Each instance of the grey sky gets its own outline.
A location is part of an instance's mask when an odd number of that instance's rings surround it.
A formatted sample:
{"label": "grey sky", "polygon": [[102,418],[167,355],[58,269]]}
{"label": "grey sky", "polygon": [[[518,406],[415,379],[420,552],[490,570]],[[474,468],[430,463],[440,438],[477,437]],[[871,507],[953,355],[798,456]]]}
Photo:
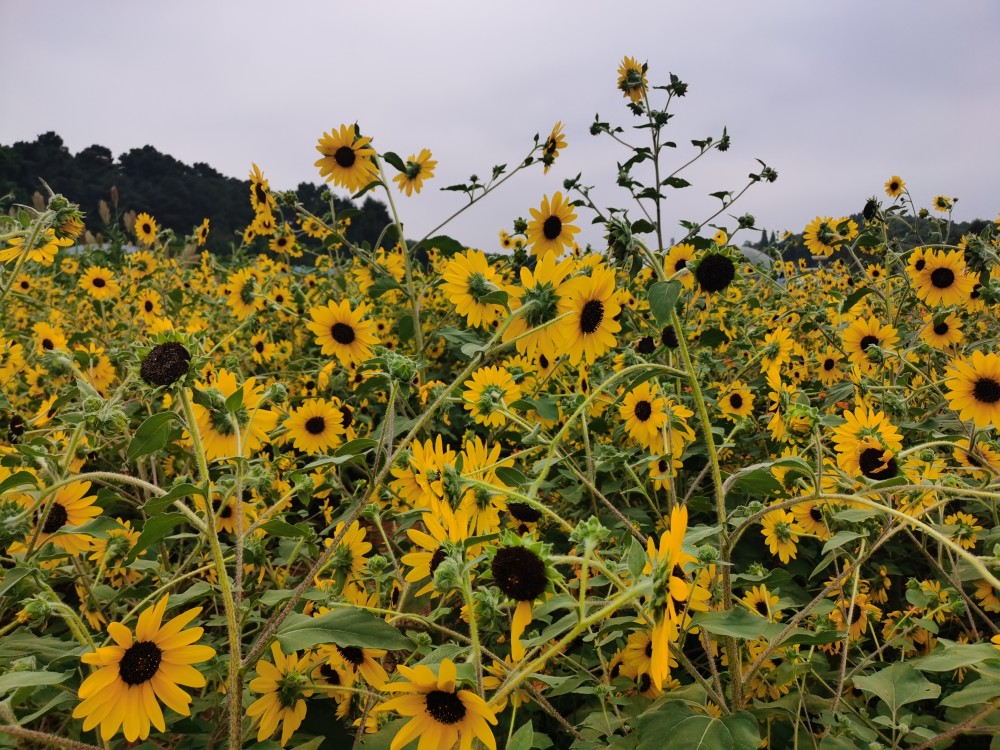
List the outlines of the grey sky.
{"label": "grey sky", "polygon": [[[958,197],[956,218],[994,218],[1000,208],[1000,162],[996,135],[1000,110],[1000,3],[990,0],[937,3],[904,1],[614,2],[285,2],[73,2],[0,0],[6,72],[0,81],[0,144],[30,139],[47,130],[57,130],[73,152],[98,142],[119,153],[147,143],[188,163],[205,161],[223,173],[244,178],[255,160],[276,188],[319,181],[314,144],[323,132],[355,119],[380,148],[406,156],[428,147],[439,162],[436,176],[419,196],[398,198],[408,236],[419,236],[463,203],[461,196],[436,189],[523,157],[535,132],[545,137],[557,119],[564,121],[569,146],[547,176],[536,168],[516,177],[446,230],[470,245],[496,250],[498,233],[581,170],[603,204],[626,207],[629,196],[615,186],[616,162],[627,157],[620,145],[587,133],[594,116],[628,127],[636,123],[615,86],[619,61],[625,54],[650,63],[650,84],[664,83],[672,71],[691,86],[687,97],[678,101],[668,135],[683,147],[667,158],[679,165],[689,139],[719,134],[726,124],[734,142],[728,153],[709,156],[684,175],[694,186],[672,194],[667,206],[667,237],[678,233],[677,218],[703,219],[719,205],[707,193],[742,186],[758,156],[780,172],[777,184],[757,186],[732,212],[752,212],[762,227],[799,230],[815,216],[857,212],[893,173],[902,176],[920,206],[939,193]],[[599,242],[599,231],[581,214],[582,241]],[[626,136],[638,142],[645,130]]]}

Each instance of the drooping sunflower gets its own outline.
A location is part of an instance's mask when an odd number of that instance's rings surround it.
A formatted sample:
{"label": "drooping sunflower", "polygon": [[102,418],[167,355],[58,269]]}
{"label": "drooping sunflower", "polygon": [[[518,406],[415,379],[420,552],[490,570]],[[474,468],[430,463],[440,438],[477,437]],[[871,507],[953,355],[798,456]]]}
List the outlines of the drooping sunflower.
{"label": "drooping sunflower", "polygon": [[477,424],[483,424],[489,427],[503,427],[507,420],[503,410],[509,408],[510,404],[521,398],[520,388],[506,369],[493,366],[476,369],[470,380],[464,382],[466,389],[463,394],[464,406],[471,414]]}
{"label": "drooping sunflower", "polygon": [[615,334],[622,329],[616,318],[622,311],[616,297],[615,276],[614,272],[602,266],[594,269],[590,276],[580,276],[567,282],[567,293],[559,304],[559,313],[570,313],[560,324],[564,350],[572,364],[577,364],[583,359],[589,365],[616,346]]}
{"label": "drooping sunflower", "polygon": [[158,226],[156,221],[150,214],[143,212],[138,215],[135,222],[134,229],[137,239],[146,246],[150,246],[155,242],[158,231]]}
{"label": "drooping sunflower", "polygon": [[665,409],[666,398],[658,395],[658,385],[645,381],[626,394],[619,410],[619,415],[624,422],[625,430],[630,437],[651,452],[655,452],[662,441],[661,431],[669,419]]}
{"label": "drooping sunflower", "polygon": [[331,182],[352,192],[357,192],[378,178],[378,172],[373,160],[375,150],[369,146],[371,138],[361,137],[356,125],[343,124],[339,128],[323,134],[315,148],[323,155],[314,165],[320,169],[320,174],[327,182]]}
{"label": "drooping sunflower", "polygon": [[949,515],[945,517],[944,522],[947,525],[953,525],[957,527],[951,534],[951,538],[966,550],[970,550],[975,548],[977,541],[977,532],[984,530],[984,527],[978,524],[978,519],[970,513],[958,512]]}
{"label": "drooping sunflower", "polygon": [[434,588],[433,576],[437,568],[447,555],[446,546],[450,544],[455,548],[459,548],[465,540],[471,536],[468,516],[460,509],[454,512],[440,515],[429,512],[422,513],[421,519],[427,531],[411,528],[407,530],[407,535],[418,551],[409,552],[400,558],[400,562],[410,569],[405,578],[406,582],[416,583],[429,579],[426,584],[416,593],[418,597],[428,593],[433,597],[438,595]]}
{"label": "drooping sunflower", "polygon": [[[39,263],[44,266],[48,266],[52,264],[61,247],[67,247],[73,245],[73,239],[68,237],[62,238],[56,236],[54,229],[50,228],[27,249],[27,260]],[[9,263],[17,260],[25,251],[25,241],[29,238],[23,237],[17,237],[7,240],[9,246],[0,251],[0,263]]]}
{"label": "drooping sunflower", "polygon": [[120,287],[111,270],[100,266],[94,266],[87,269],[79,281],[79,286],[93,298],[97,300],[105,300],[119,297]]}
{"label": "drooping sunflower", "polygon": [[277,208],[276,202],[269,189],[269,182],[265,177],[256,163],[252,163],[252,168],[249,174],[250,186],[250,203],[256,215],[265,211],[269,212]]}
{"label": "drooping sunflower", "polygon": [[946,213],[953,208],[953,199],[943,195],[938,195],[933,198],[932,205],[934,209],[939,212]]}
{"label": "drooping sunflower", "polygon": [[853,607],[850,599],[841,599],[837,602],[837,606],[829,615],[831,621],[840,628],[848,631],[850,640],[858,640],[868,628],[869,618],[877,621],[881,619],[882,610],[870,602],[868,594],[860,593],[854,598]]}
{"label": "drooping sunflower", "polygon": [[892,198],[896,198],[903,194],[906,188],[906,186],[901,177],[894,175],[884,184],[886,195]]}
{"label": "drooping sunflower", "polygon": [[324,355],[335,355],[344,366],[358,365],[372,356],[371,346],[379,342],[374,331],[375,325],[373,321],[363,319],[368,310],[367,305],[362,303],[353,311],[347,299],[338,303],[332,300],[324,307],[313,308],[310,312],[313,322],[307,323],[307,327],[314,333]]}
{"label": "drooping sunflower", "polygon": [[981,351],[975,351],[971,357],[954,361],[949,367],[945,379],[948,390],[946,397],[952,410],[959,412],[959,418],[963,420],[972,420],[977,428],[1000,425],[1000,356],[994,353],[985,354]]}
{"label": "drooping sunflower", "polygon": [[284,425],[288,432],[285,439],[292,441],[296,448],[310,454],[325,452],[335,447],[341,442],[344,432],[342,411],[322,398],[307,400],[285,420]]}
{"label": "drooping sunflower", "polygon": [[527,241],[532,247],[532,254],[540,257],[550,253],[561,255],[564,248],[572,245],[574,241],[573,236],[579,232],[579,228],[569,223],[577,218],[569,201],[565,200],[561,192],[556,192],[552,197],[551,204],[548,195],[543,197],[540,209],[530,209],[532,220],[527,223]]}
{"label": "drooping sunflower", "polygon": [[427,149],[423,149],[416,155],[410,154],[405,164],[405,170],[392,178],[397,184],[401,192],[405,192],[408,197],[415,193],[419,193],[423,186],[423,180],[432,178],[437,164],[436,160],[431,159],[432,153]]}
{"label": "drooping sunflower", "polygon": [[566,148],[567,144],[563,131],[563,124],[560,120],[553,128],[543,147],[541,159],[544,165],[544,173],[547,173],[560,153],[560,149]]}
{"label": "drooping sunflower", "polygon": [[249,689],[260,696],[247,708],[247,715],[259,721],[257,741],[262,742],[273,735],[280,725],[282,730],[280,744],[283,748],[304,720],[307,710],[306,698],[312,696],[313,690],[307,689],[312,663],[295,652],[285,655],[276,640],[271,646],[273,663],[262,657],[256,664],[257,677],[250,681]]}
{"label": "drooping sunflower", "polygon": [[633,57],[625,57],[617,70],[619,75],[617,86],[622,93],[634,103],[640,102],[648,86],[646,74],[648,67],[646,63],[640,65]]}
{"label": "drooping sunflower", "polygon": [[376,708],[377,712],[394,711],[411,719],[395,734],[389,750],[400,750],[418,738],[421,750],[448,750],[458,744],[461,750],[471,750],[476,737],[491,750],[496,750],[496,742],[489,725],[498,723],[496,717],[484,700],[470,690],[457,689],[457,669],[453,662],[446,658],[440,663],[437,675],[429,666],[421,664],[413,668],[400,664],[397,669],[407,681],[389,683],[384,687],[384,691],[403,694],[383,703]]}
{"label": "drooping sunflower", "polygon": [[[90,550],[94,538],[86,534],[66,533],[55,535],[66,526],[75,527],[84,525],[102,513],[101,507],[95,504],[97,496],[87,494],[91,487],[91,481],[69,483],[56,490],[50,502],[49,509],[41,529],[32,528],[27,537],[26,541],[34,537],[37,530],[38,536],[36,547],[40,547],[50,541],[70,554],[76,554]],[[26,545],[16,541],[10,548],[11,555],[27,550]],[[34,526],[39,523],[38,512],[34,517]],[[23,497],[21,503],[31,503],[30,499]]]}
{"label": "drooping sunflower", "polygon": [[902,450],[902,436],[886,415],[863,404],[852,411],[846,409],[843,415],[846,421],[833,431],[833,440],[837,454],[838,467],[855,478],[860,475],[876,481],[891,479],[899,473],[900,469],[895,459],[895,454]]}
{"label": "drooping sunflower", "polygon": [[911,276],[918,297],[929,305],[943,305],[950,306],[963,304],[969,300],[974,287],[978,280],[976,275],[968,270],[961,249],[948,252],[926,251],[923,255],[924,264],[922,270]]}
{"label": "drooping sunflower", "polygon": [[77,694],[82,701],[74,710],[73,718],[84,719],[83,730],[88,731],[99,725],[102,738],[108,741],[122,728],[126,740],[147,739],[153,726],[161,732],[167,731],[160,701],[182,716],[190,715],[191,696],[181,686],[201,688],[207,681],[192,665],[207,661],[217,653],[212,647],[194,644],[203,634],[202,627],[186,628],[201,612],[201,607],[189,609],[162,624],[169,596],[165,596],[138,616],[134,633],[121,622],[111,622],[106,630],[116,645],[99,648],[80,657],[84,663],[101,667],[83,681]]}
{"label": "drooping sunflower", "polygon": [[210,222],[209,218],[205,218],[200,225],[196,228],[195,233],[196,241],[198,246],[202,247],[206,245],[209,234],[210,228]]}
{"label": "drooping sunflower", "polygon": [[734,422],[749,416],[753,411],[753,395],[745,383],[741,381],[734,381],[718,399],[719,407],[724,417]]}
{"label": "drooping sunflower", "polygon": [[503,304],[482,301],[496,291],[506,291],[506,286],[499,274],[487,259],[485,253],[479,250],[470,249],[463,253],[456,253],[447,263],[442,274],[444,296],[453,304],[459,314],[466,316],[468,325],[476,327],[492,325],[505,310]]}
{"label": "drooping sunflower", "polygon": [[874,367],[868,356],[869,347],[875,346],[884,349],[894,346],[899,340],[897,329],[889,324],[882,324],[876,317],[872,316],[866,319],[860,317],[851,322],[842,335],[844,348],[852,363],[856,365],[867,374],[874,372]]}
{"label": "drooping sunflower", "polygon": [[522,659],[526,652],[520,638],[532,620],[534,602],[553,589],[553,581],[558,575],[547,561],[546,546],[530,538],[524,539],[509,532],[504,532],[501,537],[502,545],[489,550],[491,558],[491,576],[502,593],[517,603],[511,623],[511,658],[516,661]]}
{"label": "drooping sunflower", "polygon": [[1000,473],[1000,452],[988,443],[981,440],[977,441],[975,450],[970,450],[970,443],[968,438],[963,438],[954,444],[954,454],[959,463],[963,466],[971,469],[974,476],[980,476],[986,473]]}

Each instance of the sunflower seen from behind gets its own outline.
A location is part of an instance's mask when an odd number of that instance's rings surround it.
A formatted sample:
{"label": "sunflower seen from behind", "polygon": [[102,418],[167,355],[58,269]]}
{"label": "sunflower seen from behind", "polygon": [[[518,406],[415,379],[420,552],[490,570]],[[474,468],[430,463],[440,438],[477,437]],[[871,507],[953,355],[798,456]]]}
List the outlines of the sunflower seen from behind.
{"label": "sunflower seen from behind", "polygon": [[543,146],[541,160],[544,166],[544,173],[547,173],[558,157],[561,149],[566,148],[567,144],[563,130],[563,124],[561,121],[556,123],[551,133]]}
{"label": "sunflower seen from behind", "polygon": [[304,720],[307,710],[306,698],[311,696],[313,691],[307,687],[310,683],[309,675],[313,665],[311,661],[295,652],[285,655],[277,641],[271,644],[272,662],[263,657],[256,664],[257,677],[249,682],[250,690],[259,696],[247,709],[247,715],[258,722],[257,741],[262,742],[281,728],[280,746],[284,747]]}
{"label": "sunflower seen from behind", "polygon": [[160,702],[182,716],[190,715],[191,696],[181,687],[205,687],[206,679],[193,665],[205,662],[216,656],[213,648],[195,643],[204,635],[201,627],[186,628],[202,612],[200,607],[190,609],[162,623],[170,595],[166,595],[139,615],[134,633],[121,622],[109,623],[107,630],[115,645],[99,648],[81,657],[83,663],[99,668],[84,680],[77,693],[82,702],[74,709],[73,718],[84,719],[83,730],[88,731],[99,725],[102,739],[108,741],[121,729],[128,742],[147,739],[153,727],[163,733],[167,728]]}
{"label": "sunflower seen from behind", "polygon": [[320,345],[322,354],[327,355],[335,355],[344,366],[357,365],[372,357],[372,346],[378,343],[374,321],[364,319],[369,308],[363,303],[353,310],[346,299],[339,302],[331,301],[325,306],[309,310],[312,321],[306,325],[316,336],[316,343]]}
{"label": "sunflower seen from behind", "polygon": [[503,333],[503,342],[514,341],[518,352],[535,358],[543,354],[551,363],[556,360],[563,346],[561,330],[556,323],[563,298],[567,295],[566,280],[572,269],[572,259],[567,258],[557,262],[555,254],[551,253],[539,258],[533,270],[523,266],[519,269],[521,287],[511,287],[509,304],[516,315]]}
{"label": "sunflower seen from behind", "polygon": [[624,57],[618,69],[618,79],[617,88],[633,103],[639,103],[646,93],[648,85],[647,74],[648,67],[646,63],[640,64],[632,57]]}
{"label": "sunflower seen from behind", "polygon": [[464,408],[469,411],[477,424],[483,424],[489,427],[503,427],[507,421],[505,413],[512,403],[521,398],[521,391],[506,368],[491,366],[477,369],[470,379],[464,382],[466,389],[463,394]]}
{"label": "sunflower seen from behind", "polygon": [[432,153],[427,149],[422,149],[418,155],[411,154],[404,165],[404,170],[392,178],[397,184],[400,191],[405,193],[409,197],[414,193],[418,193],[422,190],[424,180],[432,178],[437,164],[436,160],[431,159]]}
{"label": "sunflower seen from behind", "polygon": [[[202,439],[207,459],[211,460],[239,455],[238,446],[242,448],[242,455],[247,458],[268,441],[268,433],[277,426],[278,413],[261,407],[265,388],[248,379],[239,385],[236,375],[222,368],[215,375],[213,384],[222,396],[221,403],[214,403],[210,408],[195,402],[192,407]],[[240,405],[233,412],[226,408],[225,401],[239,390],[243,391]],[[206,384],[198,382],[198,387],[206,389]]]}
{"label": "sunflower seen from behind", "polygon": [[446,264],[442,273],[444,295],[459,314],[465,316],[469,326],[478,327],[492,325],[506,309],[498,302],[486,301],[499,291],[506,291],[506,286],[499,274],[481,250],[469,249],[464,252],[455,254]]}

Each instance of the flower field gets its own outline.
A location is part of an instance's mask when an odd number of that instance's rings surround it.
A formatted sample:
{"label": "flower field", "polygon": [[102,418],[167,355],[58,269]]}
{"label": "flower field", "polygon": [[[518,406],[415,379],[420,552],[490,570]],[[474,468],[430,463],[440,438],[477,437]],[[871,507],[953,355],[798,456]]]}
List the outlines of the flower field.
{"label": "flower field", "polygon": [[[353,123],[318,136],[316,169],[333,189],[386,199],[393,220],[375,247],[346,239],[354,210],[312,213],[252,164],[248,200],[256,216],[225,258],[203,249],[212,225],[163,228],[152,214],[120,212],[117,193],[102,205],[103,241],[89,241],[79,208],[57,192],[0,220],[0,747],[515,749],[996,748],[1000,716],[1000,356],[997,351],[1000,219],[977,234],[953,231],[949,196],[920,207],[900,176],[890,175],[858,218],[818,216],[802,232],[809,259],[789,260],[790,238],[766,248],[771,263],[752,264],[737,244],[761,230],[732,204],[779,178],[761,162],[740,189],[715,193],[702,220],[682,222],[684,237],[671,244],[666,193],[688,187],[686,165],[728,151],[730,134],[675,146],[668,123],[689,87],[675,76],[655,87],[646,66],[625,57],[617,74],[627,127],[595,120],[590,133],[621,144],[618,185],[631,197],[628,210],[598,206],[582,174],[525,201],[527,215],[501,230],[495,248],[469,249],[437,228],[421,239],[404,236],[407,196],[437,187],[439,166],[428,148],[403,158]],[[525,170],[554,170],[568,143],[561,122],[484,179],[449,186],[460,214]],[[600,247],[577,242],[590,221],[600,227]]]}

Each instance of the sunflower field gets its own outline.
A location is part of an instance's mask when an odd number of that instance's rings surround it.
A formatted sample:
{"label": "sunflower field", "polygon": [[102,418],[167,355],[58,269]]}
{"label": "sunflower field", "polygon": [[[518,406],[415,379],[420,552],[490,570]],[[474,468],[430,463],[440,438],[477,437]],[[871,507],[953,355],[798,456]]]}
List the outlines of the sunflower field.
{"label": "sunflower field", "polygon": [[[590,133],[621,144],[618,184],[633,198],[629,210],[599,207],[581,175],[530,201],[530,218],[515,218],[489,252],[463,246],[437,228],[419,240],[404,237],[405,198],[428,187],[438,165],[427,148],[404,159],[350,123],[319,137],[317,169],[333,188],[385,197],[394,218],[377,247],[347,242],[351,212],[311,213],[252,166],[249,197],[256,216],[225,259],[202,250],[211,227],[163,228],[151,214],[122,215],[114,193],[102,207],[104,239],[87,243],[79,208],[57,193],[0,219],[0,746],[82,748],[580,748],[705,750],[1000,747],[1000,357],[997,353],[1000,221],[977,234],[953,235],[950,197],[920,208],[898,175],[864,205],[863,220],[819,216],[803,231],[810,262],[785,261],[781,241],[769,249],[771,263],[750,263],[735,243],[760,228],[731,208],[747,190],[764,190],[779,174],[762,162],[739,189],[714,193],[715,209],[667,244],[666,193],[689,186],[684,167],[730,146],[728,132],[679,148],[667,139],[675,107],[689,87],[676,76],[653,87],[646,66],[626,57],[617,73],[629,127],[594,120]],[[517,159],[450,189],[462,212],[526,169],[550,170],[568,145],[561,122]],[[606,242],[581,248],[575,235],[592,219]]]}

